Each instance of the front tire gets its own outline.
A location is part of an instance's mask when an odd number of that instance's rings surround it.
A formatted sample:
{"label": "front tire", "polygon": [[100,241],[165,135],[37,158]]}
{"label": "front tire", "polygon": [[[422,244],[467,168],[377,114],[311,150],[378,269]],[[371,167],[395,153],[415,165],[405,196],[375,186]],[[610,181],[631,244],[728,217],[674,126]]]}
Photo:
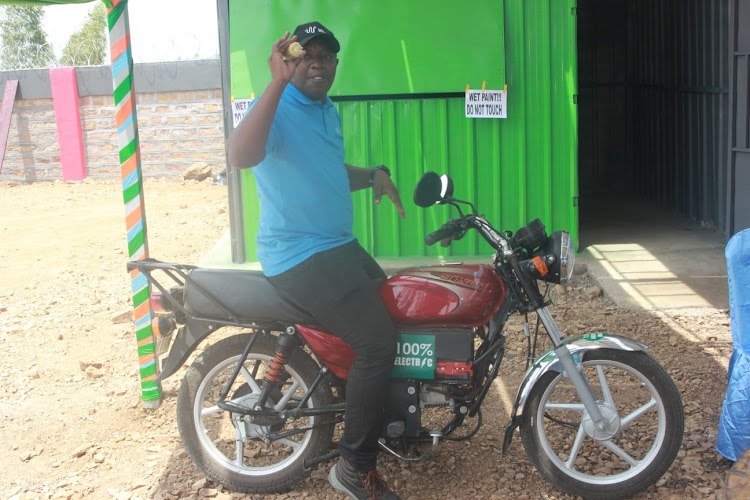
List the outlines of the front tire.
{"label": "front tire", "polygon": [[583,373],[593,391],[601,412],[612,423],[605,433],[595,429],[572,384],[562,373],[550,372],[541,377],[532,390],[522,416],[521,437],[529,457],[543,476],[565,492],[586,498],[603,499],[624,498],[635,494],[654,484],[670,467],[680,448],[684,426],[683,406],[677,389],[670,377],[658,363],[645,353],[608,349],[598,349],[585,353]]}
{"label": "front tire", "polygon": [[[331,420],[330,416],[303,417],[290,422],[263,416],[252,422],[242,420],[244,416],[220,409],[216,404],[252,336],[244,334],[223,339],[208,349],[194,361],[182,382],[177,403],[177,418],[181,438],[193,462],[209,477],[232,491],[246,493],[275,493],[288,491],[305,476],[304,461],[327,452],[333,431],[333,424],[314,427],[278,440],[270,440],[274,435],[313,426],[324,420]],[[258,337],[226,399],[236,405],[252,408],[258,400],[266,370],[274,356],[276,338],[263,335]],[[311,385],[319,370],[318,365],[301,349],[295,349],[284,367],[284,381],[280,390],[273,391],[266,406],[279,409],[295,406]],[[318,408],[329,404],[331,399],[330,387],[321,383],[307,402],[307,408]]]}

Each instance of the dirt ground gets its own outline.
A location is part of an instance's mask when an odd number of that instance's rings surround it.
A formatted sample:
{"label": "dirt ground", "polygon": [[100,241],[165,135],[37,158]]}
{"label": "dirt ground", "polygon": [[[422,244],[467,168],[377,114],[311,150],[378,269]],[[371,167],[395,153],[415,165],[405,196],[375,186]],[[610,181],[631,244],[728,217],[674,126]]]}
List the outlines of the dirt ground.
{"label": "dirt ground", "polygon": [[[133,323],[118,323],[115,317],[131,308],[123,204],[119,181],[0,186],[0,350],[5,353],[0,362],[0,497],[17,499],[76,498],[109,499],[254,498],[225,491],[195,468],[181,445],[175,418],[175,400],[184,369],[163,383],[164,401],[157,410],[145,410],[141,404]],[[555,289],[552,312],[567,335],[601,330],[633,337],[652,346],[651,354],[665,366],[680,388],[686,411],[685,437],[677,460],[659,482],[637,498],[718,498],[730,464],[715,452],[716,431],[726,383],[726,368],[732,348],[728,313],[723,310],[699,310],[658,313],[620,309],[598,293],[585,273],[565,289]],[[526,346],[518,317],[509,325],[509,353],[483,409],[484,426],[470,442],[446,442],[434,456],[418,464],[405,464],[386,456],[380,461],[383,474],[405,499],[477,498],[558,499],[569,498],[540,477],[528,460],[517,434],[506,457],[500,453],[509,408],[524,369],[523,350]],[[174,180],[146,180],[145,187],[150,256],[161,260],[195,264],[229,228],[225,186]],[[271,498],[340,499],[326,481],[328,465],[322,465],[292,493]]]}

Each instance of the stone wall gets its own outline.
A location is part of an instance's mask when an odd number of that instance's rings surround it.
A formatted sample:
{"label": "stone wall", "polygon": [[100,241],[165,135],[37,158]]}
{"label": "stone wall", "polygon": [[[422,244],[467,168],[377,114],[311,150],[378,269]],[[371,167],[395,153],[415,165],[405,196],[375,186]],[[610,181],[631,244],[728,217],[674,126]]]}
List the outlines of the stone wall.
{"label": "stone wall", "polygon": [[[211,165],[216,173],[224,168],[225,162],[221,90],[211,90],[147,93],[137,94],[137,113],[141,151],[142,172],[144,176],[178,177],[188,166],[199,161]],[[118,153],[119,148],[114,121],[114,101],[112,96],[90,96],[80,101],[88,175],[93,178],[116,178],[120,176]]]}
{"label": "stone wall", "polygon": [[[207,81],[205,75],[199,84],[191,83],[189,76],[194,71],[205,72],[207,66],[189,62],[170,68],[163,64],[149,69],[162,78],[163,73],[175,77],[166,82],[157,82],[141,69],[141,79],[136,65],[136,98],[140,141],[142,174],[146,177],[177,177],[191,165],[200,162],[208,163],[216,174],[225,168],[225,143],[221,87],[218,75],[218,62],[209,64],[207,68],[216,69],[217,78]],[[31,84],[24,85],[24,77],[28,80],[31,75],[19,75],[24,71],[16,74],[0,73],[0,93],[6,79],[20,79],[19,90],[15,103],[0,181],[34,182],[62,180],[62,174],[55,118],[51,96],[45,97],[44,82],[39,83],[37,89]],[[114,100],[111,94],[111,76],[105,66],[103,70],[77,71],[80,110],[87,171],[87,176],[96,179],[120,179],[119,147],[114,119]],[[107,89],[105,78],[109,79],[109,95],[95,95]],[[37,69],[36,80],[43,80]],[[216,88],[192,88],[212,86]]]}
{"label": "stone wall", "polygon": [[10,180],[31,182],[45,180],[62,179],[62,175],[57,137],[57,130],[52,103],[52,99],[40,99],[20,100],[16,99],[13,112],[2,169],[0,176],[0,182]]}

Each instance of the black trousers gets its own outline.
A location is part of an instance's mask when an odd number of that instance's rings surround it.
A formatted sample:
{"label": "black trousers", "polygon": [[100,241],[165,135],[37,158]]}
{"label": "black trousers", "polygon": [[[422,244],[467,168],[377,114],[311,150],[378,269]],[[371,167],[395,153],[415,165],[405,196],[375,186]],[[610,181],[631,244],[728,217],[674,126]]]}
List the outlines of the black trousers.
{"label": "black trousers", "polygon": [[388,393],[390,376],[396,352],[395,329],[378,291],[378,285],[386,277],[379,264],[355,241],[314,255],[288,271],[268,279],[286,298],[305,310],[326,330],[352,346],[356,357],[350,369],[346,390],[345,430],[339,445],[340,454],[357,470],[367,472],[375,467],[379,448],[377,443],[383,422],[383,410]]}

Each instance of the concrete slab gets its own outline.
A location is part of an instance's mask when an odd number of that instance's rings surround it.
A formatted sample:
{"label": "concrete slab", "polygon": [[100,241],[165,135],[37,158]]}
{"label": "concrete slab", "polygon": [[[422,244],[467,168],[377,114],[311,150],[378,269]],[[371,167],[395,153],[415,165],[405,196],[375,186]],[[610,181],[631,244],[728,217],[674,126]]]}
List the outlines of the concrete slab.
{"label": "concrete slab", "polygon": [[581,209],[581,238],[579,261],[586,264],[590,274],[599,284],[605,294],[622,307],[651,309],[710,308],[728,309],[728,295],[726,261],[724,255],[725,237],[709,228],[702,227],[695,222],[652,205],[629,199],[614,198],[593,200],[590,204],[596,206]]}

